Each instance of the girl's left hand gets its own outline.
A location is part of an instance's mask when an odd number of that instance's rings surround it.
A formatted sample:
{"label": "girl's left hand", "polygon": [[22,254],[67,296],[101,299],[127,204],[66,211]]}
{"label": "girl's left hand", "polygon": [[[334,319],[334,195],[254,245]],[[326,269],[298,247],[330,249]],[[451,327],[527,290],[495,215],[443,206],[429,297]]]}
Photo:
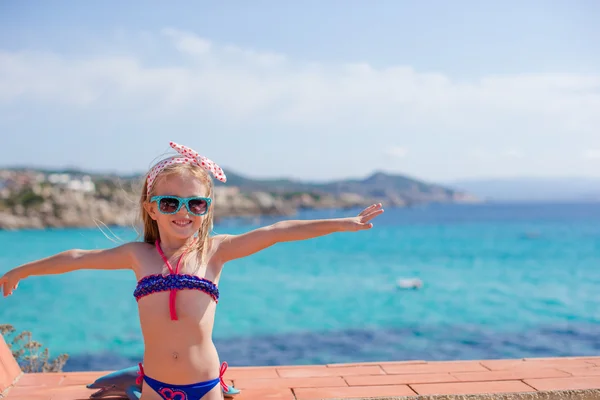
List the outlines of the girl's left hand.
{"label": "girl's left hand", "polygon": [[0,279],[0,288],[2,288],[3,293],[4,297],[11,295],[14,290],[18,287],[19,280],[20,280],[16,271],[12,270],[7,272]]}
{"label": "girl's left hand", "polygon": [[376,217],[384,212],[381,202],[370,206],[366,208],[362,211],[355,217],[349,218],[350,223],[351,222],[349,230],[353,231],[364,230],[372,228],[373,224],[370,222]]}

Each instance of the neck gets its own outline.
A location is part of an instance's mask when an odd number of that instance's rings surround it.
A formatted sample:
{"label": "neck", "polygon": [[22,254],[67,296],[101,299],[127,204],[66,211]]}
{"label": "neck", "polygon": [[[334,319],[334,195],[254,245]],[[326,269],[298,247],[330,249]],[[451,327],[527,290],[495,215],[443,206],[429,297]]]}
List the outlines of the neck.
{"label": "neck", "polygon": [[159,243],[162,250],[168,258],[169,257],[176,253],[180,252],[181,249],[186,248],[194,242],[196,238],[192,236],[192,237],[186,239],[172,238],[161,238]]}

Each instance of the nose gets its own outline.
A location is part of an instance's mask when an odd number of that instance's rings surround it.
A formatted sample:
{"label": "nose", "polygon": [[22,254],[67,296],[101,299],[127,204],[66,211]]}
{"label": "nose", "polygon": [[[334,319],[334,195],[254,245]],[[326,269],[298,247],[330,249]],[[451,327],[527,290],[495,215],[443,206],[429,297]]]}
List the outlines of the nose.
{"label": "nose", "polygon": [[182,204],[182,205],[178,212],[177,211],[177,215],[183,216],[185,215],[189,215],[189,213],[185,204]]}

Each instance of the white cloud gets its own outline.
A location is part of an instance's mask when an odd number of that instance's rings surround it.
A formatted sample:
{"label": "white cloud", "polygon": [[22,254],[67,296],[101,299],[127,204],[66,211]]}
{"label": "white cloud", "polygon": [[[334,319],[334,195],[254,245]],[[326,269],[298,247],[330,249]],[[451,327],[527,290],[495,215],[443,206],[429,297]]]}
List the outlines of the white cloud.
{"label": "white cloud", "polygon": [[400,146],[392,146],[385,149],[384,153],[389,156],[396,158],[402,158],[406,157],[408,153],[408,149],[404,147]]}
{"label": "white cloud", "polygon": [[481,161],[489,159],[493,157],[493,154],[487,150],[482,148],[473,148],[466,151],[467,156],[468,156],[476,160]]}
{"label": "white cloud", "polygon": [[[580,150],[574,146],[595,144],[600,117],[600,74],[592,75],[557,73],[491,75],[468,81],[459,81],[440,72],[421,72],[407,65],[376,67],[368,63],[325,63],[296,60],[289,55],[214,42],[191,33],[169,28],[155,34],[143,34],[143,45],[128,44],[126,52],[119,42],[119,52],[72,56],[54,52],[0,50],[0,115],[9,115],[22,106],[40,105],[78,114],[83,111],[126,121],[140,130],[153,128],[157,120],[161,122],[160,130],[175,124],[195,132],[212,122],[213,129],[227,129],[256,137],[254,144],[270,142],[281,134],[293,135],[306,143],[318,143],[323,152],[366,153],[368,166],[386,165],[379,151],[369,153],[369,148],[381,148],[381,143],[406,143],[412,155],[402,162],[413,174],[434,176],[463,175],[470,171],[485,173],[507,166],[519,172],[531,165],[543,173],[551,171],[579,171],[583,158],[572,157]],[[363,173],[360,164],[336,162],[336,167],[350,175]],[[387,155],[406,157],[407,148],[388,148]],[[520,147],[528,150],[537,163],[527,164]],[[557,156],[547,152],[541,159],[535,148],[557,149]],[[299,154],[297,170],[315,174],[305,167]],[[438,162],[449,155],[457,157],[441,168]],[[514,143],[518,148],[504,150],[504,143]],[[583,157],[597,159],[597,154],[590,150]],[[568,165],[566,157],[577,160]],[[84,54],[94,54],[89,48]]]}
{"label": "white cloud", "polygon": [[504,150],[495,149],[491,150],[486,148],[480,147],[474,147],[466,151],[466,155],[476,160],[483,161],[490,160],[494,160],[497,162],[501,160],[512,160],[521,159],[525,157],[524,151],[515,148],[511,148]]}
{"label": "white cloud", "polygon": [[516,129],[514,118],[518,119],[521,127],[570,124],[577,120],[581,131],[591,129],[592,122],[600,123],[600,96],[597,91],[600,86],[600,75],[586,76],[559,74],[492,76],[470,83],[456,82],[441,73],[420,73],[407,66],[375,68],[367,64],[328,64],[293,62],[283,55],[240,48],[232,45],[218,46],[194,34],[166,28],[162,33],[180,53],[199,57],[202,62],[157,67],[143,64],[140,56],[73,58],[57,54],[37,52],[0,52],[0,99],[5,102],[26,98],[84,106],[103,101],[151,101],[169,110],[179,106],[184,111],[208,108],[230,116],[263,117],[297,123],[335,122],[342,118],[365,121],[383,120],[392,126],[438,126],[446,131],[465,130],[490,134],[499,131],[502,125]]}
{"label": "white cloud", "polygon": [[503,152],[502,155],[503,156],[507,158],[511,158],[515,159],[522,158],[524,157],[524,153],[520,149],[516,149],[512,148],[514,149],[509,149]]}
{"label": "white cloud", "polygon": [[199,37],[195,35],[170,28],[166,28],[162,30],[162,34],[172,39],[174,44],[179,51],[192,55],[203,55],[207,54],[211,51],[212,43],[208,40]]}
{"label": "white cloud", "polygon": [[582,156],[584,159],[591,160],[596,160],[600,159],[600,149],[588,149],[582,152]]}

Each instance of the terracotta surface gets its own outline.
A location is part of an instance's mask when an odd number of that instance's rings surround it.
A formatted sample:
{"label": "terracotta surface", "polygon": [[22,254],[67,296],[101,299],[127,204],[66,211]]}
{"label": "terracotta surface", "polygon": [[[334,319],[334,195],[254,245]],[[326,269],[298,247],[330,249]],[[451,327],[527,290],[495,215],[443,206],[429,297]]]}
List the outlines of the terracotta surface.
{"label": "terracotta surface", "polygon": [[[584,357],[580,358],[566,358],[433,362],[418,361],[304,366],[258,367],[229,367],[225,376],[227,381],[232,382],[243,392],[236,396],[236,400],[266,400],[273,399],[298,400],[351,398],[445,394],[477,394],[579,389],[600,389],[600,357]],[[37,400],[66,400],[87,399],[93,391],[85,388],[85,384],[92,382],[107,371],[49,374],[24,374],[8,393],[8,399]]]}
{"label": "terracotta surface", "polygon": [[13,357],[11,351],[8,347],[2,335],[0,335],[0,395],[12,386],[22,374],[21,369]]}

